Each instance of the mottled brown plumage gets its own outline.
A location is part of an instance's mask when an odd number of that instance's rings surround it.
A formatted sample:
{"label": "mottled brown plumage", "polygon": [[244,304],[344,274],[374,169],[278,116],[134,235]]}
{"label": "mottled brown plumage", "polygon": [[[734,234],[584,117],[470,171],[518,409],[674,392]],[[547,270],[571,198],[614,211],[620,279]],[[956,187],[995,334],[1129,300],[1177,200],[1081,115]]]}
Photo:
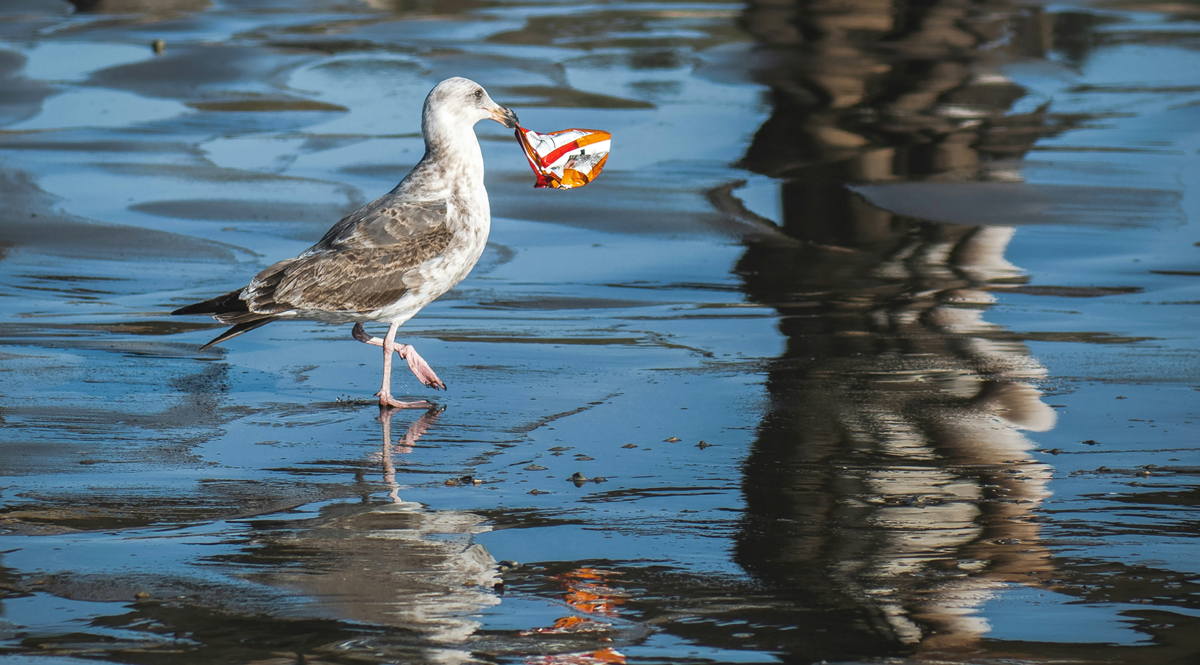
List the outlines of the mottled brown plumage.
{"label": "mottled brown plumage", "polygon": [[[255,312],[274,314],[291,310],[328,312],[344,315],[365,315],[398,301],[411,289],[419,286],[422,278],[417,268],[446,251],[454,241],[454,235],[444,221],[422,234],[394,233],[381,224],[377,228],[359,231],[391,238],[374,246],[367,242],[320,244],[300,257],[279,262],[261,272],[241,296]],[[396,223],[397,230],[408,230]]]}

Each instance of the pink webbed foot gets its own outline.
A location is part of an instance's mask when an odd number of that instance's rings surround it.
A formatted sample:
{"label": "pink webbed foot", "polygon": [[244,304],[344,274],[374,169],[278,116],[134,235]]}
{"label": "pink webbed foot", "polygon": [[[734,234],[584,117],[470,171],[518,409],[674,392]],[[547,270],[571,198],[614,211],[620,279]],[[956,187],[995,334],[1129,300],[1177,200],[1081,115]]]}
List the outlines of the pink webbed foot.
{"label": "pink webbed foot", "polygon": [[401,358],[405,359],[414,376],[426,386],[432,388],[446,390],[446,385],[439,378],[429,365],[417,352],[411,345],[397,345],[397,351]]}
{"label": "pink webbed foot", "polygon": [[411,402],[407,402],[394,399],[391,394],[381,391],[375,394],[379,397],[379,402],[381,407],[388,407],[398,409],[421,408],[432,408],[434,404],[424,400],[420,400]]}

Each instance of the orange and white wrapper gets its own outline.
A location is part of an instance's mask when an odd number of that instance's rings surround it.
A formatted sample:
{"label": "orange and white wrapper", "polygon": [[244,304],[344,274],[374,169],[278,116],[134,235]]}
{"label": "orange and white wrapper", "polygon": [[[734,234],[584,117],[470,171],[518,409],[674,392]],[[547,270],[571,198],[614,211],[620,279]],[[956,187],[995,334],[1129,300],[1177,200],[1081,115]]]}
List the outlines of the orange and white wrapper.
{"label": "orange and white wrapper", "polygon": [[597,177],[606,163],[610,147],[611,134],[605,131],[573,128],[544,134],[518,127],[515,133],[531,166],[538,177],[535,188],[569,189],[586,185]]}

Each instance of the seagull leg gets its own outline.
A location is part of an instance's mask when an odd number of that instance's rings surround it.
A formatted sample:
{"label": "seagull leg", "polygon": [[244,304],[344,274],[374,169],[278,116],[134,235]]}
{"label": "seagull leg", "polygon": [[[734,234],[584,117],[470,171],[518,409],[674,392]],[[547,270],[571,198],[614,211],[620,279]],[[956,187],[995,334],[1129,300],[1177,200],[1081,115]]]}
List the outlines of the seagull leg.
{"label": "seagull leg", "polygon": [[[393,341],[399,325],[394,323],[390,328],[386,339],[372,337],[367,334],[361,323],[356,323],[352,331],[354,338],[361,342],[386,348],[389,344],[400,357],[406,361],[410,370],[422,384],[428,387],[445,390],[446,386],[427,363],[411,345],[397,344]],[[385,353],[385,382],[390,372],[390,353]]]}
{"label": "seagull leg", "polygon": [[392,357],[393,351],[399,351],[399,347],[405,345],[396,345],[394,339],[400,324],[392,324],[384,340],[368,336],[360,323],[356,323],[352,331],[353,337],[358,341],[383,347],[384,353],[383,377],[381,390],[377,394],[381,406],[388,406],[396,408],[428,408],[434,405],[428,401],[404,402],[392,398],[390,388]]}

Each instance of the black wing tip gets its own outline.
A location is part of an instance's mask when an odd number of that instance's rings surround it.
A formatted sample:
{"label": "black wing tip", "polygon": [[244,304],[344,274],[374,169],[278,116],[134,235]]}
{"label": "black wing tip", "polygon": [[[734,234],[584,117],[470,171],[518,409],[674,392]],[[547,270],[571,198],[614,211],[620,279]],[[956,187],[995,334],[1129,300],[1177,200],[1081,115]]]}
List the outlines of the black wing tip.
{"label": "black wing tip", "polygon": [[237,324],[226,330],[222,333],[199,348],[198,350],[202,351],[222,342],[270,323],[276,320],[276,317],[265,317],[263,318]]}
{"label": "black wing tip", "polygon": [[201,308],[206,303],[198,303],[179,308],[171,312],[170,315],[208,314],[212,312],[210,308]]}

